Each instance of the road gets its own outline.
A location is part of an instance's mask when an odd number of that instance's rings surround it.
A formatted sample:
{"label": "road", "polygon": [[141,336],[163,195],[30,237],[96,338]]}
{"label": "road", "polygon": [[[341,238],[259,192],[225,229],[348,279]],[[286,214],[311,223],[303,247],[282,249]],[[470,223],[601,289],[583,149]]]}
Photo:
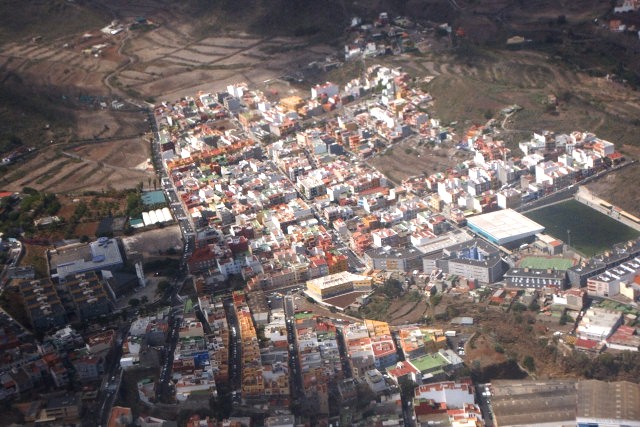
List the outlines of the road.
{"label": "road", "polygon": [[116,342],[113,356],[103,375],[103,380],[95,404],[84,417],[82,423],[83,426],[95,426],[98,419],[98,425],[107,426],[113,405],[117,397],[122,380],[123,371],[120,365],[120,358],[122,354],[122,345],[123,338],[127,335],[129,328],[129,324],[125,324],[116,331]]}
{"label": "road", "polygon": [[635,164],[638,161],[634,160],[632,161],[626,162],[614,167],[608,167],[582,180],[575,184],[565,188],[560,189],[548,195],[542,197],[531,202],[523,204],[514,210],[522,213],[541,208],[542,207],[560,202],[574,197],[578,190],[580,185],[584,185],[590,182],[598,179],[610,173]]}
{"label": "road", "polygon": [[9,268],[17,266],[23,253],[24,248],[23,244],[19,241],[15,239],[8,239],[10,249],[8,259],[5,265],[3,265],[2,271],[0,274],[0,290],[2,290],[6,281],[8,282],[7,276]]}
{"label": "road", "polygon": [[288,341],[289,345],[289,358],[290,380],[290,394],[294,397],[304,395],[301,373],[299,370],[298,357],[298,346],[295,331],[295,305],[294,296],[290,294],[284,295],[284,307],[286,319]]}
{"label": "road", "polygon": [[486,427],[492,427],[494,426],[492,410],[490,404],[490,384],[478,384],[475,386],[476,390],[476,401],[481,410],[484,422]]}
{"label": "road", "polygon": [[159,177],[173,215],[180,226],[184,244],[180,270],[174,279],[168,299],[171,307],[168,322],[168,333],[165,346],[162,351],[162,365],[160,369],[160,380],[157,389],[157,398],[159,402],[172,403],[175,393],[171,379],[174,354],[179,336],[179,328],[182,317],[182,302],[178,295],[186,280],[191,279],[186,274],[186,261],[195,248],[195,229],[191,219],[186,213],[186,209],[179,198],[175,187],[162,160],[160,150],[160,140],[157,123],[153,111],[148,108],[147,113],[153,136],[152,149],[153,162],[156,166],[156,173]]}
{"label": "road", "polygon": [[225,298],[224,303],[228,324],[230,331],[229,354],[229,387],[232,391],[233,404],[237,404],[241,402],[241,371],[242,349],[241,341],[239,333],[239,326],[231,298]]}

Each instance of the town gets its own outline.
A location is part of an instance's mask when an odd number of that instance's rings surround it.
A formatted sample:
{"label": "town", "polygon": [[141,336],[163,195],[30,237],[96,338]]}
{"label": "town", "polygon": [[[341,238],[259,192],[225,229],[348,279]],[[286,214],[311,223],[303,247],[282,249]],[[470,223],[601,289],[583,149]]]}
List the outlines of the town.
{"label": "town", "polygon": [[[583,185],[635,162],[619,153],[614,144],[587,131],[555,132],[541,130],[520,144],[516,155],[500,137],[505,122],[519,107],[511,106],[461,136],[431,113],[434,100],[420,80],[399,68],[371,65],[344,86],[328,82],[311,87],[308,97],[261,92],[239,82],[220,92],[202,93],[149,107],[152,159],[161,189],[139,188],[139,212],[122,223],[111,223],[111,236],[63,242],[46,250],[47,277],[39,277],[32,266],[17,263],[23,251],[20,239],[2,238],[7,265],[2,274],[3,287],[22,303],[30,328],[2,311],[3,355],[0,396],[26,423],[143,426],[445,425],[449,426],[594,425],[605,420],[613,425],[640,425],[640,386],[631,382],[537,378],[536,362],[530,354],[509,355],[520,377],[473,382],[481,363],[474,357],[489,335],[476,326],[492,313],[531,313],[531,340],[538,340],[538,330],[560,355],[581,352],[589,356],[638,351],[637,317],[640,292],[640,238],[622,241],[591,257],[570,245],[578,236],[555,234],[527,216],[529,212],[570,199],[639,231],[640,219],[591,194]],[[377,168],[393,150],[433,158],[446,167],[436,172],[413,171],[400,181]],[[165,233],[171,224],[178,224],[184,251],[164,263],[146,264],[142,253],[152,244],[174,249]],[[34,226],[42,229],[56,222],[56,216],[42,216]],[[490,351],[506,359],[501,342],[494,342]],[[9,193],[4,210],[23,196]],[[153,243],[145,242],[146,233],[154,233]]]}

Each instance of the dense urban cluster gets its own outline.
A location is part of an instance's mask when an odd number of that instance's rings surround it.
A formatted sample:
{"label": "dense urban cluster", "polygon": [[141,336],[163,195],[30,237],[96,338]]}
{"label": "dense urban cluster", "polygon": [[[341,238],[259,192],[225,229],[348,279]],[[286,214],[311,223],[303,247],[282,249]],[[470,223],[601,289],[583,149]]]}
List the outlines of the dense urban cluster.
{"label": "dense urban cluster", "polygon": [[[614,399],[607,386],[638,397],[638,385],[567,381],[544,388],[566,392],[547,413],[536,383],[500,381],[490,385],[473,385],[464,359],[472,336],[459,333],[474,323],[473,317],[458,317],[451,330],[422,324],[394,325],[359,314],[376,292],[397,276],[398,292],[416,291],[419,299],[431,301],[449,291],[477,300],[484,297],[497,307],[537,306],[539,320],[556,324],[575,320],[575,329],[557,332],[566,346],[594,353],[607,349],[637,351],[640,343],[632,313],[604,305],[585,308],[586,296],[621,296],[631,303],[640,297],[640,242],[633,241],[615,246],[611,252],[576,263],[561,255],[570,248],[557,238],[543,233],[545,228],[517,211],[565,192],[575,192],[577,185],[626,162],[611,143],[587,132],[557,133],[542,131],[519,145],[524,155],[515,157],[500,138],[497,120],[473,127],[460,137],[430,113],[434,99],[405,71],[375,65],[342,87],[330,82],[312,87],[310,97],[277,97],[237,83],[218,93],[204,93],[155,106],[150,114],[154,123],[153,153],[163,190],[143,193],[144,212],[129,221],[132,228],[142,231],[176,221],[186,244],[182,260],[196,294],[182,298],[177,279],[170,290],[170,306],[137,313],[133,323],[81,336],[70,325],[122,312],[117,303],[133,287],[145,287],[146,281],[139,255],[123,246],[119,239],[101,238],[93,242],[64,245],[48,251],[49,278],[36,278],[33,271],[14,269],[10,272],[37,338],[5,313],[0,399],[26,396],[32,390],[63,390],[73,381],[100,385],[77,393],[55,393],[23,405],[24,420],[71,424],[80,418],[84,401],[93,401],[84,412],[116,426],[133,423],[131,408],[112,407],[124,375],[152,368],[158,373],[136,382],[138,400],[149,406],[176,403],[197,411],[229,399],[237,410],[263,414],[265,426],[297,426],[296,418],[317,425],[441,425],[456,426],[519,425],[529,417],[539,417],[541,423],[588,423],[603,418],[639,422],[632,404],[615,412],[583,405],[584,399]],[[428,175],[418,173],[402,182],[393,182],[369,164],[371,158],[382,156],[408,137],[426,152],[454,145],[462,160],[452,168]],[[233,417],[224,423],[196,415],[186,425],[247,425],[251,417]],[[172,425],[170,421],[141,416],[137,425]],[[128,274],[121,272],[127,262],[135,266]],[[523,400],[539,399],[528,408]],[[506,118],[517,107],[502,111]]]}

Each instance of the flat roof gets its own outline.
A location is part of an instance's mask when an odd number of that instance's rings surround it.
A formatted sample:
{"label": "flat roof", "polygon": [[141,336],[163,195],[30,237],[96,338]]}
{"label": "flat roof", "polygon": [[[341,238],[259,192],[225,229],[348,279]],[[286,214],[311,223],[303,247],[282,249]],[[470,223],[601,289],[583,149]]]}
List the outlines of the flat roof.
{"label": "flat roof", "polygon": [[394,248],[387,246],[382,247],[378,247],[370,249],[365,252],[365,255],[371,258],[399,259],[414,258],[418,258],[423,256],[423,253],[418,250],[412,246],[403,248]]}
{"label": "flat roof", "polygon": [[438,236],[427,243],[423,245],[416,246],[416,248],[424,254],[432,254],[454,245],[460,244],[471,240],[474,238],[464,230],[456,229]]}
{"label": "flat roof", "polygon": [[553,425],[561,425],[565,422],[575,424],[577,392],[575,380],[524,381],[502,380],[494,380],[491,387],[493,394],[491,405],[497,425],[528,426],[542,424]]}
{"label": "flat roof", "polygon": [[89,271],[95,271],[103,269],[108,269],[123,263],[123,259],[116,239],[100,238],[96,241],[88,244],[74,245],[70,247],[58,249],[50,252],[50,258],[51,268],[56,270],[58,277],[63,278],[72,275]]}
{"label": "flat roof", "polygon": [[576,264],[573,259],[558,257],[532,256],[528,256],[521,259],[518,265],[522,268],[526,267],[536,269],[547,269],[566,270],[570,268]]}
{"label": "flat roof", "polygon": [[144,205],[147,206],[166,203],[164,192],[160,190],[155,191],[149,191],[141,193],[141,200]]}
{"label": "flat roof", "polygon": [[577,395],[578,399],[577,404],[577,418],[587,420],[613,420],[640,421],[640,385],[626,381],[612,382],[611,383],[595,380],[585,380],[578,383]]}
{"label": "flat roof", "polygon": [[347,271],[337,273],[313,279],[307,281],[307,287],[310,285],[314,285],[321,289],[329,288],[330,287],[349,282],[356,281],[372,280],[371,277],[354,274]]}
{"label": "flat roof", "polygon": [[352,304],[360,297],[368,294],[370,292],[355,291],[340,295],[335,297],[323,299],[323,303],[327,304],[332,305],[341,309],[345,309],[347,307]]}
{"label": "flat roof", "polygon": [[543,231],[545,227],[533,221],[521,214],[511,209],[506,209],[467,218],[467,224],[470,229],[477,232],[484,237],[498,244],[504,244],[534,235]]}
{"label": "flat roof", "polygon": [[448,365],[449,363],[441,354],[436,352],[410,360],[410,361],[418,370],[423,371],[432,370],[437,368],[441,368]]}

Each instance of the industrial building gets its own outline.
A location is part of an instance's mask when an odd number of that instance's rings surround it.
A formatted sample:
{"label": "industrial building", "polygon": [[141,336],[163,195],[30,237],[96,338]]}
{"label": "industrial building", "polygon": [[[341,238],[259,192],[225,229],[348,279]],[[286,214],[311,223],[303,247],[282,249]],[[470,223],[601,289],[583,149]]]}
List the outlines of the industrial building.
{"label": "industrial building", "polygon": [[527,381],[509,380],[493,380],[491,386],[491,405],[494,415],[495,425],[501,427],[523,427],[527,426],[550,427],[576,426],[576,381],[570,380]]}
{"label": "industrial building", "polygon": [[451,246],[440,251],[426,256],[423,260],[423,271],[430,272],[436,269],[440,269],[445,273],[461,276],[470,279],[475,279],[482,283],[493,283],[501,279],[503,274],[506,269],[505,264],[502,260],[498,248],[480,239],[472,239],[472,240]]}
{"label": "industrial building", "polygon": [[335,274],[310,280],[306,282],[307,294],[320,301],[340,295],[352,292],[365,292],[370,291],[373,279],[370,277],[353,274],[349,272],[341,272]]}
{"label": "industrial building", "polygon": [[497,211],[467,218],[467,226],[474,232],[494,244],[512,246],[532,239],[537,233],[541,233],[545,228],[541,225],[529,219],[523,215],[511,209],[505,209]]}
{"label": "industrial building", "polygon": [[147,212],[143,212],[142,217],[143,223],[145,227],[160,223],[167,223],[173,221],[172,215],[167,207],[153,210]]}
{"label": "industrial building", "polygon": [[63,281],[66,277],[78,274],[92,271],[109,270],[115,270],[120,268],[125,264],[117,240],[112,238],[100,237],[98,240],[87,244],[75,244],[51,250],[48,252],[51,272],[51,277]]}
{"label": "industrial building", "polygon": [[364,253],[364,260],[368,268],[376,270],[395,271],[407,272],[417,270],[422,270],[423,264],[422,260],[423,254],[414,247],[400,248],[394,248],[387,246],[369,249]]}
{"label": "industrial building", "polygon": [[626,381],[612,382],[607,382],[595,380],[586,380],[578,382],[577,393],[577,407],[576,420],[578,427],[610,427],[615,426],[640,427],[640,385]]}
{"label": "industrial building", "polygon": [[531,289],[540,289],[553,286],[561,290],[565,288],[566,284],[566,272],[561,270],[524,268],[511,268],[504,275],[505,287],[510,288]]}

